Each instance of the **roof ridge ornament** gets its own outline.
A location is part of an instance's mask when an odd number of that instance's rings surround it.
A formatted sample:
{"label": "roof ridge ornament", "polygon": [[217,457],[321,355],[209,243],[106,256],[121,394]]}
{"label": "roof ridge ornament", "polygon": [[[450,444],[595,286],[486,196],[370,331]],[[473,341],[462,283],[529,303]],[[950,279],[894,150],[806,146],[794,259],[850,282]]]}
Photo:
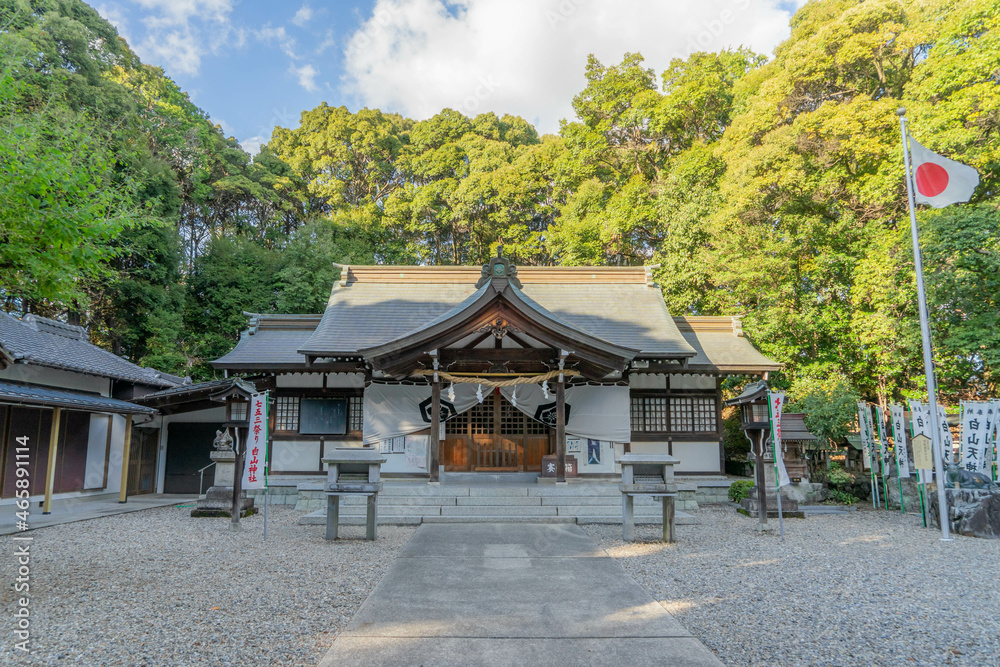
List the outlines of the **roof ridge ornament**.
{"label": "roof ridge ornament", "polygon": [[476,284],[476,288],[478,289],[495,280],[503,280],[518,288],[521,288],[521,283],[517,276],[517,267],[507,258],[503,256],[503,246],[501,241],[497,246],[497,255],[489,261],[489,263],[483,265],[481,276]]}

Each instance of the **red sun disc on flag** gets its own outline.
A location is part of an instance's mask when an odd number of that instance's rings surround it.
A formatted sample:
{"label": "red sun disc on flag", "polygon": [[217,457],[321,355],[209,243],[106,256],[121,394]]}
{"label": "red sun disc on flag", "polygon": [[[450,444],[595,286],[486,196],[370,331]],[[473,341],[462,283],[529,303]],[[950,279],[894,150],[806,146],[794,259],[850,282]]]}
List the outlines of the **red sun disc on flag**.
{"label": "red sun disc on flag", "polygon": [[926,162],[918,165],[915,176],[916,186],[921,195],[928,197],[934,197],[940,194],[948,187],[949,181],[949,176],[947,170],[941,166],[932,162]]}

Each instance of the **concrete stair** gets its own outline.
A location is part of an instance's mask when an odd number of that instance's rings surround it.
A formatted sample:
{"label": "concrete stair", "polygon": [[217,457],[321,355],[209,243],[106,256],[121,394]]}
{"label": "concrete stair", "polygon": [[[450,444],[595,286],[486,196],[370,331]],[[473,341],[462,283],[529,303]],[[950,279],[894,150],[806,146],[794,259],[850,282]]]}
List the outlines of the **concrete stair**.
{"label": "concrete stair", "polygon": [[[620,524],[622,520],[621,495],[617,483],[574,483],[563,486],[529,483],[510,485],[481,484],[475,485],[386,482],[379,498],[378,524],[402,525],[437,522],[555,522]],[[298,485],[296,509],[307,512],[300,520],[300,525],[325,525],[326,499],[321,483],[304,483]],[[662,506],[659,500],[651,497],[637,497],[635,503],[636,522],[640,524],[659,524],[662,520]],[[341,499],[341,523],[348,525],[365,524],[365,498],[348,496]],[[676,500],[676,520],[678,525],[697,524],[697,518],[688,512],[699,508],[696,500],[681,493]]]}

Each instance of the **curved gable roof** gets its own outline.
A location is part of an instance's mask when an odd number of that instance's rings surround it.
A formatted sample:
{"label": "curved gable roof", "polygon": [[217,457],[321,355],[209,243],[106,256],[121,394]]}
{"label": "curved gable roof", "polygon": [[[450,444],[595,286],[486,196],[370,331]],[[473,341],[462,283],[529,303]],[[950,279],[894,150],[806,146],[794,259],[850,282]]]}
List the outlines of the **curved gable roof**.
{"label": "curved gable roof", "polygon": [[[315,332],[298,351],[312,357],[360,355],[360,351],[380,346],[430,325],[452,312],[477,293],[476,282],[481,276],[481,267],[343,267],[344,278],[334,286],[327,307]],[[682,358],[694,356],[696,351],[681,334],[667,310],[659,288],[651,284],[644,267],[518,267],[519,291],[526,303],[553,320],[617,347],[635,350],[638,358]]]}

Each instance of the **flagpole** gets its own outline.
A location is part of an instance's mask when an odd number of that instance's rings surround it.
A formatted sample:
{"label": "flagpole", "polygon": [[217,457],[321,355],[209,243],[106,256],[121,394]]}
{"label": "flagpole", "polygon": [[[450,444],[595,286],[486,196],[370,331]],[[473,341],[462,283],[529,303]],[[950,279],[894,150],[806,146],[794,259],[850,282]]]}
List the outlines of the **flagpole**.
{"label": "flagpole", "polygon": [[905,171],[917,289],[923,352],[932,434],[932,444],[933,454],[938,473],[937,488],[939,507],[939,517],[942,534],[941,541],[953,541],[950,535],[949,512],[945,490],[945,481],[944,464],[941,449],[941,436],[937,410],[937,397],[932,355],[930,331],[924,285],[922,259],[920,250],[908,146],[905,108],[900,108],[897,112],[900,119]]}

